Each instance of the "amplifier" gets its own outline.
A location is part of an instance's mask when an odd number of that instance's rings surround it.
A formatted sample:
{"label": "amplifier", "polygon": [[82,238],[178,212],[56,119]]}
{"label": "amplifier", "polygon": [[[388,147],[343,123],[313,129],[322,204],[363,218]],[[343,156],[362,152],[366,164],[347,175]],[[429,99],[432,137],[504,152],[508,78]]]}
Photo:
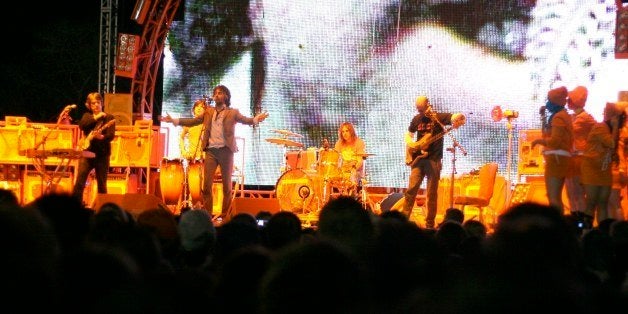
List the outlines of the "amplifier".
{"label": "amplifier", "polygon": [[20,179],[20,172],[19,165],[15,164],[0,164],[0,181],[16,181]]}
{"label": "amplifier", "polygon": [[44,193],[48,192],[71,193],[73,188],[73,176],[71,172],[57,173],[54,181],[59,180],[57,184],[51,184],[48,188],[48,182],[36,171],[29,171],[24,174],[23,197],[23,203],[27,204],[33,201]]}
{"label": "amplifier", "polygon": [[520,130],[519,132],[518,171],[519,175],[536,175],[544,173],[544,159],[542,153],[543,145],[538,145],[533,148],[531,143],[536,139],[541,139],[542,134],[540,129],[531,129],[529,130]]}

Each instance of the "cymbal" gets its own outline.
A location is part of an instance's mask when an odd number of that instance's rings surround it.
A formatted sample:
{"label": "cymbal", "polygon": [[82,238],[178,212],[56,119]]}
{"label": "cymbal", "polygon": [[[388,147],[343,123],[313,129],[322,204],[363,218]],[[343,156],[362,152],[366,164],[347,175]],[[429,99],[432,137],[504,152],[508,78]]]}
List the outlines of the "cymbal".
{"label": "cymbal", "polygon": [[301,143],[286,139],[280,138],[267,138],[266,141],[272,143],[286,146],[295,147],[302,147],[305,146]]}
{"label": "cymbal", "polygon": [[376,154],[370,153],[358,153],[354,155],[361,157],[366,157],[373,156]]}
{"label": "cymbal", "polygon": [[302,135],[292,132],[288,130],[280,130],[274,129],[276,130],[272,130],[273,132],[281,134],[285,136],[289,136],[298,137],[300,138],[303,137]]}

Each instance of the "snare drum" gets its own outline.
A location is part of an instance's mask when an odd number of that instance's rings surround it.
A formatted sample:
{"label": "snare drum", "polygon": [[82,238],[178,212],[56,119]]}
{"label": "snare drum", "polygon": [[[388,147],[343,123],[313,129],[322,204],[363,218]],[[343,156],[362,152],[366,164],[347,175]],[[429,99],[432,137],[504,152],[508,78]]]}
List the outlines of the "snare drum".
{"label": "snare drum", "polygon": [[160,171],[159,179],[160,183],[160,188],[163,202],[167,205],[177,205],[183,192],[184,178],[184,174],[182,161],[179,159],[171,159],[164,158],[161,162],[159,171]]}

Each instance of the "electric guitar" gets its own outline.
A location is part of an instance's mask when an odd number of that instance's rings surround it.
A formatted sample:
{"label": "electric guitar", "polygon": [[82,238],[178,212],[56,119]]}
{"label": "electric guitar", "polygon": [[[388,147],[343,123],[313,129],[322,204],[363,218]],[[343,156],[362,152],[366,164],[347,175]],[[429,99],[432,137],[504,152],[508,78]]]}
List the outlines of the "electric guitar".
{"label": "electric guitar", "polygon": [[112,119],[102,125],[101,126],[94,129],[85,137],[79,142],[78,148],[81,150],[86,150],[89,146],[94,136],[100,133],[105,129],[114,124],[115,124],[116,119]]}
{"label": "electric guitar", "polygon": [[409,166],[412,166],[421,159],[427,157],[428,153],[425,150],[434,142],[440,139],[449,132],[455,128],[451,127],[447,129],[433,137],[431,133],[424,134],[422,138],[415,142],[414,146],[406,145],[405,163]]}

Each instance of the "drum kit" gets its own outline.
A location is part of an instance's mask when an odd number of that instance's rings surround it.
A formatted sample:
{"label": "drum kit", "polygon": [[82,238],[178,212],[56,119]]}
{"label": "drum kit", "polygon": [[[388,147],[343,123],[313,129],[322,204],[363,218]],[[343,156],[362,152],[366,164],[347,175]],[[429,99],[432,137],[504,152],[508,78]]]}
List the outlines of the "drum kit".
{"label": "drum kit", "polygon": [[[362,173],[358,175],[355,169],[348,170],[342,167],[342,158],[340,153],[334,149],[326,147],[322,148],[311,147],[303,151],[304,145],[287,137],[302,138],[302,135],[286,130],[271,130],[283,137],[267,138],[266,141],[273,144],[282,145],[284,152],[285,162],[281,169],[281,175],[277,181],[275,188],[281,210],[288,210],[300,214],[314,214],[319,212],[322,207],[332,195],[343,195],[358,196],[358,179],[361,186],[361,199],[363,204],[367,204],[365,167],[362,167]],[[375,154],[365,153],[356,156],[365,159]]]}

